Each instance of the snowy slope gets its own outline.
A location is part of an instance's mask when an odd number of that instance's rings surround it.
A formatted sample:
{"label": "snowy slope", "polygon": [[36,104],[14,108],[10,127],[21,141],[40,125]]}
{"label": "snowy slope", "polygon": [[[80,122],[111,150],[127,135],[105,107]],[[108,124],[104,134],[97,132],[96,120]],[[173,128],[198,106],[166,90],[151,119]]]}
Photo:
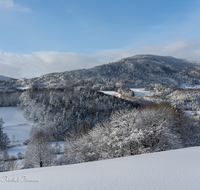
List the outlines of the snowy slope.
{"label": "snowy slope", "polygon": [[[130,90],[134,91],[135,96],[152,96],[152,93],[148,92],[150,91],[145,91],[144,88],[130,88]],[[120,94],[114,91],[99,91],[105,94],[112,95],[120,98],[122,96]]]}
{"label": "snowy slope", "polygon": [[193,87],[189,86],[184,83],[183,83],[179,86],[182,88],[188,88],[193,89],[200,88],[200,85],[194,85]]}
{"label": "snowy slope", "polygon": [[148,92],[150,91],[145,91],[144,88],[130,88],[130,90],[134,91],[135,96],[152,96],[152,93]]}
{"label": "snowy slope", "polygon": [[121,97],[122,96],[118,93],[114,91],[99,91],[105,94],[110,95],[117,97]]}
{"label": "snowy slope", "polygon": [[[200,190],[200,147],[189,148],[169,151],[156,153],[133,156],[122,158],[80,164],[64,166],[59,166],[44,168],[31,169],[0,173],[0,185],[1,189],[11,190],[15,189],[26,190],[48,190],[94,190],[167,190]],[[16,181],[19,176],[19,182],[5,182],[5,178]],[[40,182],[23,182],[24,177],[29,180],[34,180]]]}

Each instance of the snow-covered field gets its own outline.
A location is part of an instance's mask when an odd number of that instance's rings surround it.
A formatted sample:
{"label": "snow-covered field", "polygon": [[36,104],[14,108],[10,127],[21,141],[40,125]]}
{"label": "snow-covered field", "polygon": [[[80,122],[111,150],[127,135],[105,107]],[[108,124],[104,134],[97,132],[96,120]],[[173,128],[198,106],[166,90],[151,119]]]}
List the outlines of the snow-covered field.
{"label": "snow-covered field", "polygon": [[23,142],[27,139],[29,138],[29,132],[32,126],[32,124],[26,120],[23,116],[23,112],[19,111],[17,107],[0,107],[0,117],[3,118],[4,123],[3,128],[4,126],[4,132],[8,134],[9,137],[12,141],[12,136],[15,135],[15,142],[11,142],[14,144],[18,144]]}
{"label": "snow-covered field", "polygon": [[122,96],[118,93],[114,91],[99,91],[105,94],[112,95],[113,96],[120,97]]}
{"label": "snow-covered field", "polygon": [[[10,156],[14,155],[15,157],[20,151],[23,155],[26,150],[27,146],[22,144],[26,139],[29,139],[29,133],[32,126],[32,123],[28,122],[23,116],[23,112],[19,111],[17,107],[0,107],[0,117],[3,118],[4,123],[3,127],[4,127],[3,131],[8,135],[12,142],[11,141],[11,145],[15,145],[17,146],[8,149],[7,151]],[[61,146],[61,152],[65,151],[64,150],[64,143],[66,142],[58,142]],[[15,137],[14,143],[12,140],[13,134]],[[56,143],[57,142],[52,142],[53,147]]]}
{"label": "snow-covered field", "polygon": [[[149,91],[145,91],[144,88],[130,88],[130,90],[134,91],[136,97],[137,96],[151,96],[154,94]],[[103,92],[105,94],[112,95],[117,97],[121,97],[122,96],[118,93],[114,91],[100,91]],[[195,85],[192,87],[189,86],[184,83],[182,83],[180,87],[183,88],[189,88],[191,89],[200,88],[200,85]]]}
{"label": "snow-covered field", "polygon": [[[134,91],[136,97],[137,96],[152,96],[152,93],[148,92],[150,91],[145,91],[144,88],[130,88],[130,90]],[[105,94],[112,95],[120,98],[122,96],[120,94],[114,91],[99,91],[102,92]]]}
{"label": "snow-covered field", "polygon": [[[191,147],[193,148],[188,148],[155,153],[139,155],[122,158],[86,163],[64,166],[58,166],[52,167],[31,169],[0,173],[0,185],[1,189],[11,190],[15,189],[26,190],[47,190],[53,190],[57,189],[62,190],[134,190],[200,190],[200,147]],[[31,180],[36,182],[25,182],[24,179]],[[17,182],[8,182],[13,181]]]}
{"label": "snow-covered field", "polygon": [[17,124],[21,124],[28,123],[26,119],[23,117],[23,113],[20,111],[19,111],[17,107],[0,107],[0,117],[2,117],[4,122],[4,127],[9,126],[15,125]]}
{"label": "snow-covered field", "polygon": [[24,89],[29,89],[31,87],[17,87],[17,89],[26,90]]}
{"label": "snow-covered field", "polygon": [[134,91],[136,97],[137,96],[152,96],[152,93],[148,92],[150,91],[145,91],[144,88],[130,88],[130,90]]}
{"label": "snow-covered field", "polygon": [[[8,135],[11,141],[11,145],[15,145],[17,146],[8,149],[7,151],[10,156],[18,156],[16,155],[20,152],[24,154],[24,153],[26,149],[26,145],[21,144],[27,139],[29,139],[29,133],[32,126],[32,123],[28,122],[23,116],[23,112],[19,111],[17,107],[0,107],[0,117],[3,118],[4,123],[3,127],[4,127],[3,131]],[[13,134],[15,137],[14,141],[12,141]]]}
{"label": "snow-covered field", "polygon": [[200,88],[200,85],[195,85],[192,87],[189,86],[184,83],[182,83],[181,86],[181,88],[190,88],[195,89],[196,88]]}

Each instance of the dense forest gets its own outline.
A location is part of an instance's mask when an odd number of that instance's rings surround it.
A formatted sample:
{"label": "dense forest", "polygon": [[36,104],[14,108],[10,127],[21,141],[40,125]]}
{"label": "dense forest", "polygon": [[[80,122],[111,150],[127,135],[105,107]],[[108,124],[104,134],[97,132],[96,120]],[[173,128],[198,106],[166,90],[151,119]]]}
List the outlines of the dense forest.
{"label": "dense forest", "polygon": [[20,101],[19,106],[22,111],[23,109],[24,116],[29,120],[37,124],[32,129],[33,133],[40,131],[42,131],[51,136],[53,141],[64,140],[69,133],[76,133],[80,135],[87,132],[88,130],[93,128],[96,124],[105,120],[109,120],[111,113],[116,110],[124,108],[129,109],[140,106],[139,104],[135,103],[112,96],[103,94],[103,93],[94,90],[80,89],[57,89],[36,88],[30,89],[22,93],[19,99]]}
{"label": "dense forest", "polygon": [[23,90],[18,89],[14,88],[9,88],[11,89],[6,89],[2,91],[0,91],[0,107],[16,106],[19,104],[19,98],[21,95],[23,91]]}

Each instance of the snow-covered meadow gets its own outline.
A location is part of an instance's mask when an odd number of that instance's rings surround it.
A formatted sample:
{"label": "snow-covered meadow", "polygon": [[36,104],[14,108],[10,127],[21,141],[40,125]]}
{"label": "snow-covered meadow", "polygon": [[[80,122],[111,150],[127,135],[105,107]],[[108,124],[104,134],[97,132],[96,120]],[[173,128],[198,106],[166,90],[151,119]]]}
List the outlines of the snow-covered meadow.
{"label": "snow-covered meadow", "polygon": [[73,190],[100,190],[104,189],[109,190],[131,190],[135,189],[140,190],[200,190],[200,147],[192,147],[183,149],[154,153],[132,156],[121,158],[77,164],[65,166],[60,166],[41,168],[21,170],[10,172],[6,172],[0,173],[0,185],[2,189],[10,190],[14,189],[27,190],[25,189],[34,190],[34,189],[41,190],[47,189],[50,190],[56,190],[54,189],[64,190],[68,189]]}
{"label": "snow-covered meadow", "polygon": [[153,94],[149,91],[145,91],[144,88],[130,88],[130,90],[134,91],[135,96],[152,96]]}
{"label": "snow-covered meadow", "polygon": [[[152,96],[153,94],[149,91],[145,91],[144,88],[130,88],[130,90],[134,91],[135,96]],[[112,95],[120,98],[121,96],[122,95],[117,92],[113,91],[99,91],[105,94]]]}
{"label": "snow-covered meadow", "polygon": [[[9,148],[7,151],[10,156],[17,156],[17,155],[20,151],[23,155],[27,148],[27,146],[23,144],[24,141],[28,139],[29,139],[29,134],[30,130],[33,125],[33,124],[25,119],[23,115],[23,112],[21,111],[16,107],[0,107],[0,118],[3,118],[4,123],[3,127],[4,127],[3,131],[7,134],[11,141],[11,145],[14,145],[14,147]],[[64,146],[65,142],[58,142],[61,146],[61,152],[65,151],[64,150]],[[53,147],[56,143],[57,142],[52,142]],[[15,137],[13,140],[13,136]]]}
{"label": "snow-covered meadow", "polygon": [[11,143],[13,144],[20,144],[24,142],[25,140],[29,138],[29,132],[32,126],[32,124],[26,120],[23,116],[23,112],[19,111],[17,107],[0,107],[0,117],[3,118],[4,123],[3,128],[4,126],[4,132],[7,133],[7,134],[12,141],[13,134],[15,137],[14,142]]}
{"label": "snow-covered meadow", "polygon": [[117,97],[119,97],[120,99],[121,95],[120,94],[114,91],[99,91],[105,94],[110,95]]}
{"label": "snow-covered meadow", "polygon": [[188,84],[183,83],[179,86],[182,88],[186,88],[193,89],[200,88],[200,85],[196,85],[192,86],[193,87],[186,85]]}
{"label": "snow-covered meadow", "polygon": [[[144,96],[142,97],[147,96],[152,96],[153,94],[153,93],[149,91],[145,91],[145,89],[143,88],[130,88],[130,90],[134,91],[135,96]],[[181,83],[180,88],[182,88],[195,89],[200,88],[200,85],[194,85],[193,87],[189,86],[184,83]],[[105,94],[112,95],[120,98],[121,96],[118,92],[112,91],[99,91],[102,92]]]}

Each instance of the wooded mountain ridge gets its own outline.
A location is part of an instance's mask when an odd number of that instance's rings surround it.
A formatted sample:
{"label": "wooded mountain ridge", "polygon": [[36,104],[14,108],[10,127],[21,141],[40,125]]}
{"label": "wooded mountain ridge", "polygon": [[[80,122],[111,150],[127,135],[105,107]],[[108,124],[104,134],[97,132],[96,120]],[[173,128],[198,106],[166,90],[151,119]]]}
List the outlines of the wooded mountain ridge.
{"label": "wooded mountain ridge", "polygon": [[[15,86],[13,87],[22,86],[36,87],[61,88],[74,88],[74,87],[90,89],[99,90],[112,90],[116,87],[142,88],[144,87],[153,86],[153,87],[157,84],[163,85],[169,87],[179,87],[181,83],[185,83],[191,86],[195,84],[200,84],[200,62],[194,61],[190,61],[176,58],[168,56],[146,55],[138,55],[126,58],[125,58],[115,62],[94,67],[90,69],[84,69],[76,70],[54,73],[47,74],[40,77],[32,78],[31,79],[17,80],[12,79],[2,82],[5,86]],[[66,60],[66,64],[69,64]]]}

